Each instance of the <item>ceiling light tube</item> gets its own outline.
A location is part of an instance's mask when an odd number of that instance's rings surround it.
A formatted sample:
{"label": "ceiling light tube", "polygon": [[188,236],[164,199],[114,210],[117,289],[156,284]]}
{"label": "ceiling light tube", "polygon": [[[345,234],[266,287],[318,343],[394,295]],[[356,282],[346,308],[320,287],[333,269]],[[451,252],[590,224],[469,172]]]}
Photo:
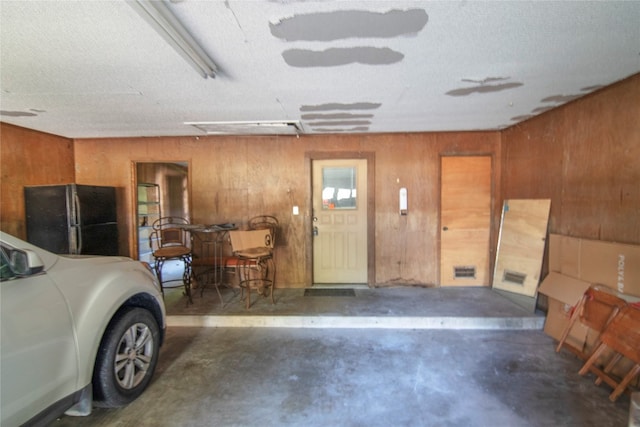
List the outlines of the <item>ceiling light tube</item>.
{"label": "ceiling light tube", "polygon": [[190,63],[203,78],[209,77],[214,78],[218,69],[214,62],[204,50],[189,33],[167,6],[163,0],[131,0],[127,2],[161,35],[186,61]]}

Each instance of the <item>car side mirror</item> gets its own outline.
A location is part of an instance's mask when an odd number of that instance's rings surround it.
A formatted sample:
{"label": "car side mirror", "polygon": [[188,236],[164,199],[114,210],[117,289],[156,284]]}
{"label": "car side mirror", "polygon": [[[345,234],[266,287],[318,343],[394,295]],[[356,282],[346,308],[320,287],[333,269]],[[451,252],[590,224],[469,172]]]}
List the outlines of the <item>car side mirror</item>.
{"label": "car side mirror", "polygon": [[14,274],[18,276],[30,276],[42,272],[44,268],[44,263],[37,253],[27,249],[23,249],[19,250],[12,250],[10,257],[10,267]]}

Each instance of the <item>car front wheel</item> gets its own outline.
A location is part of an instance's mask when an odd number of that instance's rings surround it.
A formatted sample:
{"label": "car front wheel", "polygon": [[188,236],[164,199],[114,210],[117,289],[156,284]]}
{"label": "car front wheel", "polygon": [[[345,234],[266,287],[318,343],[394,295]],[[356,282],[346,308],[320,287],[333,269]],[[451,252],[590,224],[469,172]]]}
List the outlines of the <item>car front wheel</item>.
{"label": "car front wheel", "polygon": [[118,407],[126,405],[134,400],[144,391],[151,379],[157,363],[159,347],[159,328],[155,319],[147,310],[140,308],[130,308],[119,313],[111,322],[102,340],[97,357],[93,376],[94,402],[98,407]]}

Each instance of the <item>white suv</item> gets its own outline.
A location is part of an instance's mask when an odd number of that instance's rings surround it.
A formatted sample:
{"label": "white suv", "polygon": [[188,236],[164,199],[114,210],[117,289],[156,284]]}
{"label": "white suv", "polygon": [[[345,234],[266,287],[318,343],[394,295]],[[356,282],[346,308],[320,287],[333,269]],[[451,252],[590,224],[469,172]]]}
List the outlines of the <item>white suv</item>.
{"label": "white suv", "polygon": [[64,413],[72,415],[89,415],[93,406],[116,407],[125,405],[137,398],[149,384],[157,363],[159,348],[163,341],[165,328],[165,311],[161,291],[156,278],[147,265],[124,257],[89,257],[56,255],[0,231],[0,274],[1,332],[0,336],[1,370],[0,390],[1,412],[0,426],[7,427],[26,423],[45,425]]}

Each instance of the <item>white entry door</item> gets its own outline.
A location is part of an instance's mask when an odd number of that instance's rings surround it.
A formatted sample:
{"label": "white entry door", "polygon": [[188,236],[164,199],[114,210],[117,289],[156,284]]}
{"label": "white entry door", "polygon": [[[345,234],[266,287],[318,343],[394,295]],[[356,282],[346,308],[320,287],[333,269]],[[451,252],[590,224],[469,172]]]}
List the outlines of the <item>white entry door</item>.
{"label": "white entry door", "polygon": [[334,160],[316,160],[312,161],[313,235],[313,282],[320,284],[358,284],[367,283],[367,159],[336,159]]}

